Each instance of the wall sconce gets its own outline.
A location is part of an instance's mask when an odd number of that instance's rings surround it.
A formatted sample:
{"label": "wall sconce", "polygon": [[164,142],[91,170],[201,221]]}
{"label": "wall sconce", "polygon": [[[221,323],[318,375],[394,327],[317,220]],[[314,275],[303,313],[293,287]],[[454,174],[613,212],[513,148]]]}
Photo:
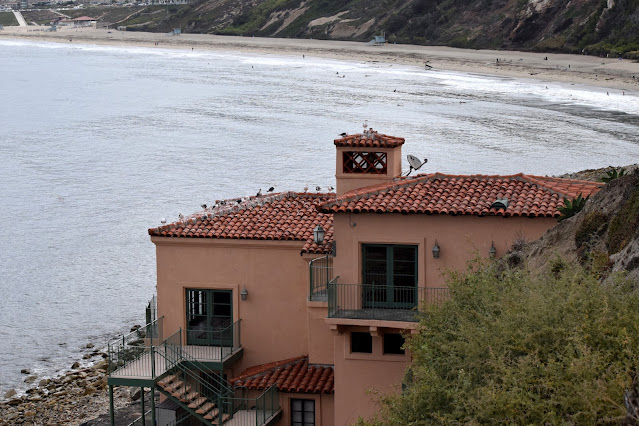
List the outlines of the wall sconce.
{"label": "wall sconce", "polygon": [[246,288],[243,288],[241,292],[240,293],[241,299],[242,301],[246,301],[248,297],[248,292]]}
{"label": "wall sconce", "polygon": [[438,259],[440,255],[440,248],[438,244],[437,239],[432,249],[433,257],[433,258]]}
{"label": "wall sconce", "polygon": [[315,244],[320,244],[323,242],[325,234],[325,230],[323,229],[321,225],[318,224],[313,231],[314,240]]}
{"label": "wall sconce", "polygon": [[491,241],[491,246],[489,250],[489,251],[490,258],[495,258],[496,254],[496,249],[494,245],[494,241]]}

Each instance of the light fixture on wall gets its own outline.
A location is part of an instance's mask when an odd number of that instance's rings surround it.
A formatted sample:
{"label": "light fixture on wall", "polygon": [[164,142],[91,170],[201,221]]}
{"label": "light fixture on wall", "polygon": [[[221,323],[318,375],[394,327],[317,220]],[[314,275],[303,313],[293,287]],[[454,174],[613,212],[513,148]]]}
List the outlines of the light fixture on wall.
{"label": "light fixture on wall", "polygon": [[248,297],[248,292],[246,288],[243,288],[241,292],[240,293],[241,299],[242,301],[246,301]]}
{"label": "light fixture on wall", "polygon": [[432,249],[433,257],[433,258],[438,259],[440,256],[440,248],[438,244],[437,239]]}
{"label": "light fixture on wall", "polygon": [[495,258],[496,254],[496,249],[494,245],[494,241],[491,241],[491,246],[489,250],[489,251],[490,258]]}
{"label": "light fixture on wall", "polygon": [[314,239],[315,244],[320,244],[323,242],[325,234],[325,230],[323,229],[321,225],[318,224],[313,231]]}

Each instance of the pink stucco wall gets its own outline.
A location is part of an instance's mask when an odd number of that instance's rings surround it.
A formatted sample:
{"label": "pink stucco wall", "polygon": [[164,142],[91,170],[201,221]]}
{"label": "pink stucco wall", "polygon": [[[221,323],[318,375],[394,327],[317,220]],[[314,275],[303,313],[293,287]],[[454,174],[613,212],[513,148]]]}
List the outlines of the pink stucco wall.
{"label": "pink stucco wall", "polygon": [[[241,340],[244,350],[243,357],[226,374],[237,375],[248,367],[308,354],[308,327],[306,301],[308,293],[308,260],[300,256],[301,242],[277,241],[273,242],[232,240],[152,238],[156,244],[158,281],[157,287],[158,311],[164,318],[164,330],[166,336],[180,328],[185,329],[185,288],[208,289],[229,289],[233,291],[233,316],[235,321],[241,318]],[[240,300],[239,292],[244,288],[248,289],[247,301]]]}
{"label": "pink stucco wall", "polygon": [[[444,280],[442,273],[449,269],[463,269],[467,261],[478,255],[487,257],[493,240],[498,256],[503,255],[521,234],[529,240],[537,239],[549,228],[555,224],[556,220],[551,218],[495,217],[459,216],[446,215],[356,214],[341,213],[334,215],[334,233],[337,244],[337,256],[334,260],[334,274],[340,277],[340,283],[361,283],[361,245],[366,243],[418,245],[418,285],[428,287],[444,287]],[[439,259],[433,259],[432,248],[436,240],[441,250]]]}
{"label": "pink stucco wall", "polygon": [[[392,181],[396,177],[401,176],[401,145],[394,148],[354,148],[336,147],[336,195],[339,196],[351,190],[364,187]],[[387,153],[387,174],[374,174],[344,173],[343,168],[343,151],[373,152],[383,152]]]}

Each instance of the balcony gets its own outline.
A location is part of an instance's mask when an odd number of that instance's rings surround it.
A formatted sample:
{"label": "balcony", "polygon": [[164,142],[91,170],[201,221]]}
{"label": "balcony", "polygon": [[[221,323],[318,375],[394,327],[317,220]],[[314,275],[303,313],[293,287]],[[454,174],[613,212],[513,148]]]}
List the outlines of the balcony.
{"label": "balcony", "polygon": [[333,272],[333,258],[330,254],[322,257],[311,260],[309,263],[310,277],[309,275],[310,282],[309,301],[326,301],[328,296],[328,283],[334,279]]}
{"label": "balcony", "polygon": [[367,284],[347,284],[330,281],[327,285],[328,307],[328,318],[336,318],[366,320],[399,321],[418,322],[417,309],[420,303],[441,303],[449,297],[449,288],[391,286]]}

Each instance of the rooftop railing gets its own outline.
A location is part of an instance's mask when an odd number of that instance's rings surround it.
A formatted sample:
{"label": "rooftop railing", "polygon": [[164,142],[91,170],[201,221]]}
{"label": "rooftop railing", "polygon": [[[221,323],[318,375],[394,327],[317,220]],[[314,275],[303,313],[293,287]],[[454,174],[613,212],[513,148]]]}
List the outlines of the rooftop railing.
{"label": "rooftop railing", "polygon": [[448,288],[393,286],[369,284],[347,284],[332,282],[328,284],[328,318],[342,318],[399,321],[417,321],[417,309],[420,303],[440,303],[448,299],[449,295]]}
{"label": "rooftop railing", "polygon": [[314,259],[309,262],[310,278],[310,285],[309,300],[314,301],[326,301],[328,293],[328,284],[333,278],[333,256],[327,255],[322,257]]}
{"label": "rooftop railing", "polygon": [[152,370],[151,366],[152,358],[143,356],[148,353],[151,348],[162,343],[162,332],[163,316],[156,320],[125,335],[108,343],[107,348],[109,363],[109,373],[130,366],[135,366],[136,373],[140,374],[140,377],[152,377]]}

